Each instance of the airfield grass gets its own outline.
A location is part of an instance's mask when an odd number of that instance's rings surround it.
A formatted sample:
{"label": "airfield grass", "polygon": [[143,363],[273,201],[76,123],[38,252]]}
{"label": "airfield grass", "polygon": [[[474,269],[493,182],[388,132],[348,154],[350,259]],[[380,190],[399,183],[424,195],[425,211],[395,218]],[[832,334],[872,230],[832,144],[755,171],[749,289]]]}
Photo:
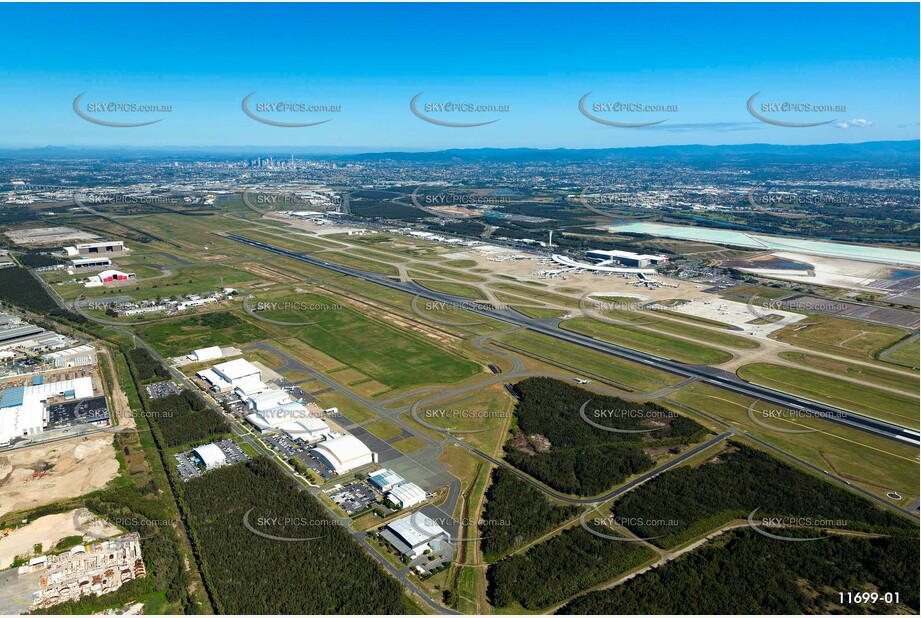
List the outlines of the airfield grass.
{"label": "airfield grass", "polygon": [[577,318],[565,321],[560,325],[565,329],[591,336],[606,341],[689,364],[704,364],[709,365],[722,363],[732,359],[732,355],[728,352],[686,341],[674,339],[649,332],[597,321],[589,318]]}
{"label": "airfield grass", "polygon": [[755,363],[740,367],[736,373],[744,380],[804,397],[908,427],[918,428],[920,423],[918,398],[870,388],[862,384],[847,382],[819,374],[768,363]]}
{"label": "airfield grass", "polygon": [[779,354],[780,358],[798,363],[805,366],[834,372],[846,376],[864,379],[868,384],[886,386],[916,393],[921,387],[918,375],[908,375],[904,372],[898,373],[845,361],[807,353],[786,351]]}
{"label": "airfield grass", "polygon": [[678,382],[682,379],[668,373],[645,367],[576,345],[540,334],[524,331],[518,331],[496,337],[494,341],[516,351],[533,356],[545,363],[560,367],[564,371],[573,371],[575,375],[587,371],[612,383],[643,392],[653,391]]}
{"label": "airfield grass", "polygon": [[477,266],[479,264],[475,260],[467,259],[455,259],[453,260],[448,260],[444,262],[444,265],[449,267],[456,268],[472,268]]}
{"label": "airfield grass", "polygon": [[349,247],[348,251],[350,255],[372,259],[393,264],[409,263],[410,259],[402,255],[360,247]]}
{"label": "airfield grass", "polygon": [[[287,322],[317,321],[310,325],[285,327],[287,333],[328,356],[394,390],[425,384],[453,383],[479,373],[479,366],[455,352],[438,347],[422,336],[375,319],[329,296],[307,293],[272,298],[276,302],[289,304],[260,314],[271,319]],[[287,308],[304,306],[337,307],[312,313]]]}
{"label": "airfield grass", "polygon": [[494,454],[506,439],[506,428],[512,416],[512,411],[515,402],[502,384],[494,384],[483,388],[472,394],[433,404],[420,406],[417,412],[418,417],[428,423],[446,430],[459,431],[455,435],[475,447],[489,454]]}
{"label": "airfield grass", "polygon": [[565,307],[577,308],[580,305],[578,299],[549,292],[522,285],[497,282],[489,285],[495,290],[507,292],[516,295],[522,295],[525,300],[540,300],[548,303]]}
{"label": "airfield grass", "polygon": [[456,589],[457,599],[456,609],[465,614],[473,614],[478,613],[476,600],[478,596],[477,575],[475,568],[468,566],[461,567],[457,579],[457,587]]}
{"label": "airfield grass", "polygon": [[918,368],[921,364],[921,340],[915,339],[914,341],[900,346],[885,355],[885,360],[910,367]]}
{"label": "airfield grass", "polygon": [[362,405],[357,404],[354,400],[338,392],[330,391],[315,396],[322,402],[324,408],[335,407],[349,420],[356,423],[362,423],[372,419],[375,417],[374,413]]}
{"label": "airfield grass", "polygon": [[291,251],[306,253],[313,253],[319,251],[324,251],[339,247],[339,245],[333,245],[319,242],[314,239],[288,233],[279,228],[275,232],[265,228],[249,229],[238,230],[233,232],[245,237],[262,242]]}
{"label": "airfield grass", "polygon": [[905,336],[905,332],[899,329],[887,326],[828,316],[811,315],[806,319],[786,327],[773,334],[774,338],[808,349],[861,358],[875,358],[877,354]]}
{"label": "airfield grass", "polygon": [[229,314],[238,318],[233,325],[224,328],[211,326],[202,323],[200,315],[167,320],[139,327],[139,334],[165,356],[177,356],[186,354],[195,349],[213,346],[237,346],[266,338],[266,332],[234,312]]}
{"label": "airfield grass", "polygon": [[418,262],[412,264],[412,268],[424,272],[441,276],[452,280],[476,283],[486,281],[483,277],[469,273],[469,272],[436,266],[429,263],[424,263]]}
{"label": "airfield grass", "polygon": [[382,440],[387,441],[402,435],[402,430],[390,421],[383,419],[379,419],[362,426],[363,428]]}
{"label": "airfield grass", "polygon": [[[754,422],[748,415],[748,408],[754,400],[707,384],[695,383],[670,394],[667,399],[693,408],[687,413],[710,428],[715,426],[704,417],[695,414],[693,410],[699,410],[716,417],[743,431],[818,467],[829,471],[881,497],[889,491],[897,490],[903,497],[901,506],[907,506],[919,493],[917,449],[906,444],[902,444],[822,419],[797,417],[792,415],[766,420],[757,414],[763,410],[771,410],[775,407],[760,401],[755,404],[754,411],[756,418],[779,429],[804,431],[813,430],[808,433],[787,433],[766,428]],[[679,405],[678,412],[688,410]]]}
{"label": "airfield grass", "polygon": [[[638,312],[618,310],[602,312],[602,315],[634,323],[638,326],[653,328],[668,333],[692,338],[714,344],[741,349],[756,349],[760,346],[757,341],[725,333],[699,328],[692,323],[696,320],[685,320],[686,316],[675,312],[649,311]],[[673,319],[666,319],[658,316],[664,312]],[[721,328],[725,328],[728,326],[722,323]],[[708,319],[700,322],[710,322]]]}
{"label": "airfield grass", "polygon": [[[428,279],[417,279],[414,277],[414,281],[422,286],[434,291],[473,299],[486,300],[485,294],[475,287],[449,281],[434,280]],[[409,275],[416,275],[411,270]]]}
{"label": "airfield grass", "polygon": [[404,454],[410,454],[426,447],[426,443],[414,436],[412,436],[390,443],[394,448]]}
{"label": "airfield grass", "polygon": [[395,276],[399,274],[399,270],[395,266],[375,261],[365,258],[354,257],[346,253],[329,251],[323,254],[320,258],[331,263],[364,271],[377,273],[386,275]]}

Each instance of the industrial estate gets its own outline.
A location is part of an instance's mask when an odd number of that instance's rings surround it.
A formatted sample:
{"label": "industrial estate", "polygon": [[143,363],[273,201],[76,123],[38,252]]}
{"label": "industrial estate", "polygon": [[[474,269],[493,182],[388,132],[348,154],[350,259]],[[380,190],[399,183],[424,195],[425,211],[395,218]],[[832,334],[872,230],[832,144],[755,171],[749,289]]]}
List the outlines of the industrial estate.
{"label": "industrial estate", "polygon": [[[918,42],[899,34],[919,16],[912,5],[760,6],[456,5],[135,5],[4,7],[5,41],[46,30],[38,44],[11,58],[0,154],[0,613],[8,615],[714,615],[918,614],[921,609],[921,402],[921,246],[918,124],[897,110],[917,107]],[[780,83],[834,108],[786,113]],[[686,98],[622,111],[655,92]],[[311,103],[290,102],[279,84],[295,84]],[[163,37],[164,25],[194,37]],[[836,86],[856,101],[833,101]]]}

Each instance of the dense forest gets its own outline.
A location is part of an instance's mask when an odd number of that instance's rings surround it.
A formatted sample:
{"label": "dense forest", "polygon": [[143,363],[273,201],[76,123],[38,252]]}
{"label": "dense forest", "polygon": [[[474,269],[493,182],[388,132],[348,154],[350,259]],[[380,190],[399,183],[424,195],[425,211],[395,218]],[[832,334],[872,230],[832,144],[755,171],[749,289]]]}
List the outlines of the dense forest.
{"label": "dense forest", "polygon": [[[496,607],[505,607],[517,601],[527,610],[537,610],[563,601],[580,591],[606,581],[655,557],[655,551],[640,543],[617,542],[597,537],[578,525],[530,548],[526,552],[508,557],[489,566],[487,572],[489,601]],[[611,534],[606,528],[603,533]]]}
{"label": "dense forest", "polygon": [[199,396],[191,391],[186,390],[180,393],[149,400],[148,409],[150,420],[158,428],[166,447],[185,445],[196,446],[228,435],[229,428],[221,414],[209,408]]}
{"label": "dense forest", "polygon": [[641,537],[658,537],[653,542],[661,547],[673,547],[737,518],[745,518],[757,508],[757,518],[774,516],[811,518],[815,520],[844,520],[847,530],[873,530],[898,534],[912,533],[917,540],[917,525],[851,492],[794,468],[763,452],[740,443],[730,442],[730,446],[718,456],[696,467],[681,467],[667,471],[628,493],[614,504],[613,513],[618,518],[629,519],[628,528]]}
{"label": "dense forest", "polygon": [[[230,430],[222,415],[209,407],[201,396],[192,391],[185,390],[180,393],[153,399],[146,399],[145,414],[165,447],[173,447],[185,445],[195,446],[226,436]],[[128,352],[129,365],[136,380],[141,384],[157,379],[169,378],[169,373],[163,365],[152,357],[146,350],[136,348]]]}
{"label": "dense forest", "polygon": [[[373,558],[363,551],[347,530],[335,523],[316,499],[282,474],[271,460],[259,459],[219,469],[184,484],[184,498],[189,523],[218,612],[234,614],[405,614],[402,588]],[[248,521],[253,528],[270,535],[288,538],[319,538],[302,542],[286,542],[258,536],[244,525],[244,516],[249,512]]]}
{"label": "dense forest", "polygon": [[[650,469],[655,463],[644,449],[667,447],[676,448],[701,440],[709,432],[693,420],[678,415],[654,403],[629,402],[615,397],[598,395],[587,390],[550,378],[529,378],[516,384],[514,388],[519,398],[515,411],[519,433],[506,444],[505,457],[511,464],[560,491],[580,495],[595,495],[622,482],[631,475]],[[589,400],[586,414],[593,423],[607,427],[628,430],[653,429],[642,433],[623,433],[608,431],[592,426],[580,417],[580,408]]]}
{"label": "dense forest", "polygon": [[18,267],[0,269],[0,299],[28,310],[41,314],[57,309],[57,305],[37,280],[26,269]]}
{"label": "dense forest", "polygon": [[558,506],[549,501],[540,491],[520,479],[505,468],[499,467],[493,471],[490,485],[485,495],[486,501],[479,528],[481,539],[481,548],[487,560],[492,561],[497,557],[556,528],[579,513],[580,509],[574,506]]}
{"label": "dense forest", "polygon": [[[919,610],[919,558],[917,537],[912,539],[835,536],[816,542],[783,542],[770,539],[746,529],[732,532],[689,554],[610,589],[590,593],[564,606],[558,614],[632,614],[636,615],[713,614],[757,615],[762,614],[917,614]],[[875,604],[841,604],[840,592],[874,591],[881,593],[899,593],[900,606],[879,601]]]}
{"label": "dense forest", "polygon": [[128,356],[136,372],[136,377],[141,384],[145,384],[154,381],[161,381],[169,379],[169,373],[165,367],[158,361],[144,348],[134,348],[128,352]]}

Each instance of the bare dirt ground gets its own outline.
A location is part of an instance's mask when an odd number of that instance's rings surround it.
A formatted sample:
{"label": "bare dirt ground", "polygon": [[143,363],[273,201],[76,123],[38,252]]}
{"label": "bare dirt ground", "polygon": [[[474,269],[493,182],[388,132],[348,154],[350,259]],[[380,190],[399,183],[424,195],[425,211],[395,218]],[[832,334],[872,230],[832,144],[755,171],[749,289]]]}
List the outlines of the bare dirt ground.
{"label": "bare dirt ground", "polygon": [[[5,537],[0,538],[0,570],[9,567],[17,556],[31,556],[40,555],[33,551],[36,544],[41,544],[43,553],[49,551],[60,541],[69,536],[82,535],[85,540],[94,538],[77,529],[74,514],[78,511],[74,510],[69,512],[43,516],[28,524],[12,531]],[[117,535],[119,531],[117,527],[97,519],[91,524],[85,523],[81,518],[80,523],[84,530],[90,530],[101,537]]]}
{"label": "bare dirt ground", "polygon": [[101,488],[117,475],[119,466],[112,443],[113,437],[110,433],[100,435],[83,437],[11,451],[0,454],[0,515],[33,508],[82,495]]}

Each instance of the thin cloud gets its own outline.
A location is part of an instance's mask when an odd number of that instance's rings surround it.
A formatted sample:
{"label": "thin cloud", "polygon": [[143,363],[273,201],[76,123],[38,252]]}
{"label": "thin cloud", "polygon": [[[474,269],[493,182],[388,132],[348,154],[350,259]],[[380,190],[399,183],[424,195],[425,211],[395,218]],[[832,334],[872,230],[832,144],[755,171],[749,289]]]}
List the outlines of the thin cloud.
{"label": "thin cloud", "polygon": [[871,121],[866,119],[858,118],[860,119],[853,119],[837,123],[834,126],[840,129],[846,130],[852,128],[867,128],[872,126],[875,124]]}

